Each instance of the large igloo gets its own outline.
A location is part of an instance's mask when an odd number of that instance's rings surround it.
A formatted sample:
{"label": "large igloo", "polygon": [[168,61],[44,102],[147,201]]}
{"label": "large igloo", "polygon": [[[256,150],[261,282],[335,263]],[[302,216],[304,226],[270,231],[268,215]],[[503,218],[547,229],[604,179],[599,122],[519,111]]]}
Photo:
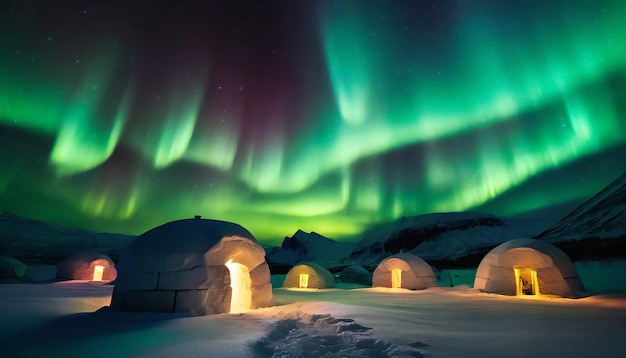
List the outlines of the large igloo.
{"label": "large igloo", "polygon": [[552,244],[540,240],[530,239],[515,239],[503,243],[491,250],[482,260],[477,270],[473,288],[486,292],[508,295],[555,295],[565,297],[580,297],[586,295],[583,284],[574,265],[567,255]]}
{"label": "large igloo", "polygon": [[174,221],[155,228],[137,237],[122,255],[118,264],[118,277],[115,283],[111,304],[112,310],[129,311],[142,311],[184,313],[199,315],[241,312],[250,309],[267,306],[272,298],[272,290],[269,267],[265,260],[265,251],[249,231],[237,224],[228,222],[197,218]]}

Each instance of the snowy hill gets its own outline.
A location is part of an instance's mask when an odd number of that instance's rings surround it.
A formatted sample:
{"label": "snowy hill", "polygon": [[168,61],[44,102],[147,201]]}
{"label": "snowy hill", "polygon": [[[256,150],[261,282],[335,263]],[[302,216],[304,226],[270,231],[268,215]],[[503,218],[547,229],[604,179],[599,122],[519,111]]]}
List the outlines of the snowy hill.
{"label": "snowy hill", "polygon": [[626,172],[589,200],[574,210],[553,226],[537,236],[538,239],[545,240],[558,246],[575,259],[601,258],[618,256],[623,257],[626,253]]}
{"label": "snowy hill", "polygon": [[122,251],[136,237],[131,235],[103,233],[97,233],[85,230],[61,226],[22,217],[3,211],[0,215],[0,255],[13,257],[26,262],[48,263],[55,264],[71,254],[82,250],[95,250],[116,259]]}
{"label": "snowy hill", "polygon": [[358,243],[351,255],[350,262],[368,266],[374,265],[387,256],[401,252],[406,252],[416,254],[430,263],[439,262],[453,263],[469,256],[482,256],[486,251],[502,242],[517,238],[528,237],[491,214],[467,212],[459,213],[439,213],[429,214],[412,217],[404,217],[396,222],[371,228],[364,235],[364,239]]}
{"label": "snowy hill", "polygon": [[328,268],[340,265],[350,254],[354,247],[354,243],[342,243],[325,237],[314,232],[308,233],[299,230],[291,237],[285,237],[281,247],[275,247],[268,251],[266,258],[270,266],[277,267],[280,265],[291,266],[298,262],[309,261],[314,261],[323,266]]}

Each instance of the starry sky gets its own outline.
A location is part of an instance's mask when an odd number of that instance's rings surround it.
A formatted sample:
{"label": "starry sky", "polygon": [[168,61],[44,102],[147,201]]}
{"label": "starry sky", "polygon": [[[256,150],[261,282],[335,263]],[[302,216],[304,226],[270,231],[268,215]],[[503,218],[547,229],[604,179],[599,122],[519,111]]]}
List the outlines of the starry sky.
{"label": "starry sky", "polygon": [[0,211],[96,231],[140,234],[165,222],[194,216],[238,222],[264,243],[277,244],[300,228],[340,240],[356,240],[367,226],[425,213],[476,210],[503,216],[538,217],[556,220],[621,175],[626,169],[626,1],[559,0],[497,1],[124,1],[58,1],[4,0],[0,5]]}

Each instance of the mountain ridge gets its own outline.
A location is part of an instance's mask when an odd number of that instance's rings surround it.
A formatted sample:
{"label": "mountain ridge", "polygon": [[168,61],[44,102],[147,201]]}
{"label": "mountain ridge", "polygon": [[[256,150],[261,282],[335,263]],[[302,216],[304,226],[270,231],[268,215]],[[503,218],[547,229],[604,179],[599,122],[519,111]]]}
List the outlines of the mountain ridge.
{"label": "mountain ridge", "polygon": [[574,260],[583,260],[616,257],[626,257],[626,173],[624,173],[591,198],[579,206],[552,226],[535,237],[537,239],[549,242],[557,246]]}
{"label": "mountain ridge", "polygon": [[86,250],[94,250],[107,255],[116,260],[125,248],[136,236],[113,233],[103,233],[59,225],[24,217],[8,212],[0,212],[0,255],[11,257],[27,262],[54,264],[59,262],[66,257],[76,252]]}

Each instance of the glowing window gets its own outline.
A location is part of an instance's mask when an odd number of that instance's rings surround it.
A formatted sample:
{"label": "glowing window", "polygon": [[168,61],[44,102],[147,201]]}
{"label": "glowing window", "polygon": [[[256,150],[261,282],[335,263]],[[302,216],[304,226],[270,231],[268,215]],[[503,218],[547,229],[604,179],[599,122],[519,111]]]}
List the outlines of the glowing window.
{"label": "glowing window", "polygon": [[392,273],[391,277],[392,281],[392,288],[401,288],[402,280],[402,271],[399,269],[392,269]]}
{"label": "glowing window", "polygon": [[299,288],[308,288],[308,284],[309,276],[308,274],[300,274],[299,277]]}
{"label": "glowing window", "polygon": [[226,263],[226,267],[228,268],[230,273],[231,299],[230,313],[239,313],[247,310],[251,308],[251,280],[248,268],[242,264],[236,263],[231,260]]}
{"label": "glowing window", "polygon": [[100,265],[96,265],[94,268],[93,279],[93,281],[102,281],[103,278],[104,266]]}

